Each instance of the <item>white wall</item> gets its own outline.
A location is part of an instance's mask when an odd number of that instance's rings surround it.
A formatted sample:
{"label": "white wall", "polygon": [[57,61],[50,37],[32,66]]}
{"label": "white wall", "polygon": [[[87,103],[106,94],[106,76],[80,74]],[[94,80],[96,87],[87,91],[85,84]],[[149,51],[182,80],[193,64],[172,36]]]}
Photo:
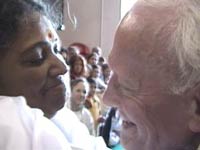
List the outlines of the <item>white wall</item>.
{"label": "white wall", "polygon": [[125,15],[131,8],[136,2],[138,0],[122,0],[121,3],[121,17],[122,19]]}
{"label": "white wall", "polygon": [[120,20],[120,0],[103,0],[102,15],[102,26],[100,43],[101,47],[104,49],[104,56],[108,56],[110,50],[111,50],[114,38],[114,34],[117,26]]}
{"label": "white wall", "polygon": [[114,34],[114,32],[118,23],[120,19],[120,0],[69,0],[70,4],[71,14],[76,16],[77,20],[77,27],[78,28],[74,29],[67,16],[67,9],[65,9],[65,24],[66,28],[64,32],[60,32],[59,34],[63,43],[64,46],[68,46],[70,44],[74,42],[80,42],[84,43],[90,47],[91,48],[97,45],[103,48],[103,55],[107,57],[108,53],[112,46]]}

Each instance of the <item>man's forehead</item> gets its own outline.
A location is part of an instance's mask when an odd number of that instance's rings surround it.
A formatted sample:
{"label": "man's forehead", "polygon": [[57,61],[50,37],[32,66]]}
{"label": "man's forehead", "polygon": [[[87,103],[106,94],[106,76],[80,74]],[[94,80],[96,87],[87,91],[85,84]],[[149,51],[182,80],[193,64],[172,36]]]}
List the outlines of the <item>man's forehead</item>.
{"label": "man's forehead", "polygon": [[[154,54],[156,55],[166,53],[168,49],[167,48],[169,44],[168,38],[169,38],[171,33],[173,33],[174,26],[175,28],[173,16],[172,18],[171,14],[167,15],[164,13],[160,15],[156,14],[158,16],[151,16],[147,13],[151,11],[153,15],[156,11],[151,10],[144,12],[140,12],[146,7],[142,6],[137,6],[137,5],[132,8],[132,9],[126,16],[120,24],[117,31],[114,43],[113,49],[114,53],[118,54],[119,57],[124,54],[128,53],[128,56],[133,56],[138,55],[142,57],[145,56],[145,57],[149,57],[149,55],[154,56]],[[164,22],[162,23],[160,22],[164,14],[166,20],[161,22]],[[153,8],[145,8],[147,9],[151,9]],[[144,14],[148,14],[148,16],[146,15]]]}
{"label": "man's forehead", "polygon": [[[133,69],[138,67],[139,66],[144,68],[148,68],[152,66],[157,64],[159,62],[164,64],[163,57],[168,55],[168,51],[166,50],[166,46],[163,47],[162,43],[167,43],[166,40],[162,42],[158,43],[155,36],[152,35],[154,30],[149,30],[149,27],[145,24],[147,20],[143,21],[142,19],[137,19],[140,17],[134,14],[135,13],[130,12],[123,20],[118,29],[116,33],[115,39],[114,43],[113,48],[109,57],[109,63],[111,67],[114,71],[119,69],[124,71],[127,72],[132,72]],[[126,68],[129,67],[129,69]]]}
{"label": "man's forehead", "polygon": [[115,74],[121,78],[119,79],[124,78],[124,79],[126,78],[128,79],[134,77],[132,76],[136,76],[136,74],[135,73],[139,66],[138,67],[137,62],[135,62],[133,58],[129,55],[124,53],[123,50],[113,50],[108,59],[109,64],[111,68],[114,73]]}
{"label": "man's forehead", "polygon": [[111,68],[116,66],[117,67],[121,66],[126,65],[126,66],[131,64],[133,60],[133,56],[136,50],[137,52],[138,48],[137,48],[141,41],[139,41],[139,33],[142,28],[137,25],[134,16],[132,16],[130,15],[132,14],[126,16],[126,17],[120,25],[116,33],[113,47],[111,52],[109,56],[109,63],[111,66]]}

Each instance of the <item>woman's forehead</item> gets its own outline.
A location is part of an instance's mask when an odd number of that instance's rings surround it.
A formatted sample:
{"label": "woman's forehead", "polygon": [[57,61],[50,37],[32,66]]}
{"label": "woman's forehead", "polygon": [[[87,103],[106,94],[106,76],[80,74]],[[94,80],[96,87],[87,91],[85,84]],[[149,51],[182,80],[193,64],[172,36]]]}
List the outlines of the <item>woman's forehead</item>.
{"label": "woman's forehead", "polygon": [[56,32],[48,19],[44,16],[36,16],[38,17],[37,20],[35,18],[34,22],[28,22],[32,25],[23,26],[22,24],[22,29],[14,43],[14,47],[15,47],[19,48],[21,52],[25,51],[27,49],[31,46],[39,42],[44,41],[48,42],[49,43],[57,43],[58,46],[60,46],[60,40]]}

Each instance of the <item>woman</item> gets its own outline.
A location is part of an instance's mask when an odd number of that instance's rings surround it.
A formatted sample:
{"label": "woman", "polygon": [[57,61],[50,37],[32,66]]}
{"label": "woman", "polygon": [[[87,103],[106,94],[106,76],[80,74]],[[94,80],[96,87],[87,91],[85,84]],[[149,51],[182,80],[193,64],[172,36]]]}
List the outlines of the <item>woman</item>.
{"label": "woman", "polygon": [[76,56],[72,56],[69,62],[70,68],[71,68],[70,71],[70,76],[72,80],[82,77],[86,77],[87,75],[87,70],[86,61],[84,57],[80,55],[74,55]]}
{"label": "woman", "polygon": [[91,135],[94,135],[94,121],[92,116],[88,109],[84,106],[86,99],[87,96],[89,91],[89,85],[86,79],[84,78],[78,78],[80,79],[73,80],[71,83],[71,92],[70,107],[72,111],[76,114],[80,121],[84,123],[87,127]]}
{"label": "woman", "polygon": [[[30,6],[25,4],[26,2],[18,2],[20,3],[24,3],[25,6],[16,4],[9,4],[15,8],[2,11],[1,16],[1,25],[0,32],[2,36],[0,40],[1,56],[0,71],[1,69],[0,78],[0,93],[4,95],[15,96],[22,95],[26,97],[28,105],[35,108],[39,108],[43,110],[45,114],[45,116],[50,117],[54,115],[56,111],[63,107],[65,102],[66,91],[64,78],[64,74],[68,72],[68,68],[65,64],[63,59],[59,52],[60,48],[60,41],[56,32],[50,22],[47,18],[42,10],[38,4],[38,11],[32,11]],[[23,7],[21,12],[18,12],[19,7]]]}
{"label": "woman", "polygon": [[[44,110],[46,116],[51,116],[64,105],[65,97],[65,89],[64,82],[61,75],[67,72],[67,67],[59,60],[59,56],[57,48],[59,48],[59,41],[55,31],[46,16],[43,8],[38,4],[30,0],[9,0],[5,1],[0,1],[0,80],[0,149],[5,149],[9,150],[14,149],[19,149],[23,150],[34,149],[40,150],[45,149],[64,149],[71,150],[64,136],[56,126],[46,118],[43,117],[43,113],[36,109],[32,109],[27,106],[24,98],[20,97],[12,97],[21,95],[25,96],[28,104],[32,107],[40,108]],[[57,101],[53,100],[55,97]],[[54,87],[55,91],[52,90]]]}
{"label": "woman", "polygon": [[[0,94],[8,96],[17,96],[21,95],[25,97],[29,106],[33,108],[40,108],[49,119],[56,116],[57,111],[61,109],[65,105],[65,101],[69,92],[69,81],[69,70],[64,61],[60,53],[60,41],[58,36],[42,6],[32,0],[9,0],[5,1],[0,1],[0,58]],[[61,132],[66,141],[73,145],[78,144],[73,141],[72,137],[80,140],[78,136],[72,133],[66,127],[64,131],[55,127],[55,128]],[[69,124],[69,119],[71,124],[79,124],[69,110],[63,115],[68,117],[67,121],[65,121],[65,124]],[[83,135],[86,140],[86,136],[91,139],[84,129]],[[54,124],[59,125],[58,119],[54,119]],[[70,127],[74,130],[77,130],[77,128]],[[81,144],[77,145],[83,149]],[[67,136],[72,138],[66,138]],[[88,145],[92,145],[89,142]],[[89,149],[95,149],[94,147]],[[62,133],[65,132],[65,135]]]}
{"label": "woman", "polygon": [[112,72],[108,64],[106,63],[101,66],[102,72],[102,78],[105,84],[108,85],[109,82],[112,75]]}

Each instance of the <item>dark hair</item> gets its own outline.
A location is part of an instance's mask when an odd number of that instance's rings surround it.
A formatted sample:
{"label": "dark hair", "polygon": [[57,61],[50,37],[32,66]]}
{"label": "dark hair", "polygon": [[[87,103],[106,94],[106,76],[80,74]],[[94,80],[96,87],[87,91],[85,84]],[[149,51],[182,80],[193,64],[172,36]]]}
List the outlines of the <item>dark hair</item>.
{"label": "dark hair", "polygon": [[102,49],[98,46],[92,48],[92,53],[95,53],[99,55],[98,52],[100,52],[101,54]]}
{"label": "dark hair", "polygon": [[91,66],[93,70],[95,69],[99,69],[102,68],[98,65],[94,65],[96,64],[92,65]]}
{"label": "dark hair", "polygon": [[105,58],[102,56],[100,57],[99,58],[99,62],[105,62]]}
{"label": "dark hair", "polygon": [[103,64],[102,67],[102,71],[107,70],[105,69],[110,68],[108,64]]}
{"label": "dark hair", "polygon": [[[76,86],[79,82],[82,82],[88,85],[87,86],[89,86],[87,81],[86,78],[81,77],[73,80],[71,80],[71,91],[74,88],[74,86]],[[88,88],[89,88],[89,87]]]}
{"label": "dark hair", "polygon": [[63,52],[67,53],[67,51],[68,49],[62,46],[61,49],[61,54]]}
{"label": "dark hair", "polygon": [[94,53],[90,53],[87,57],[87,61],[88,60],[92,57],[95,56],[99,57],[98,54]]}
{"label": "dark hair", "polygon": [[97,85],[97,81],[94,79],[89,77],[88,79],[87,77],[87,80],[89,84],[93,84]]}
{"label": "dark hair", "polygon": [[80,55],[74,55],[76,56],[72,56],[70,59],[69,64],[71,68],[71,74],[74,74],[74,69],[75,63],[76,61],[81,60],[83,67],[81,73],[82,74],[78,74],[84,76],[85,76],[87,72],[86,63],[86,61],[84,57]]}
{"label": "dark hair", "polygon": [[19,33],[21,25],[26,22],[25,17],[27,16],[34,13],[34,12],[38,12],[44,14],[45,16],[45,12],[43,7],[39,4],[32,0],[0,0],[0,56],[4,55],[6,51],[9,47],[13,41],[15,41],[16,38]]}

